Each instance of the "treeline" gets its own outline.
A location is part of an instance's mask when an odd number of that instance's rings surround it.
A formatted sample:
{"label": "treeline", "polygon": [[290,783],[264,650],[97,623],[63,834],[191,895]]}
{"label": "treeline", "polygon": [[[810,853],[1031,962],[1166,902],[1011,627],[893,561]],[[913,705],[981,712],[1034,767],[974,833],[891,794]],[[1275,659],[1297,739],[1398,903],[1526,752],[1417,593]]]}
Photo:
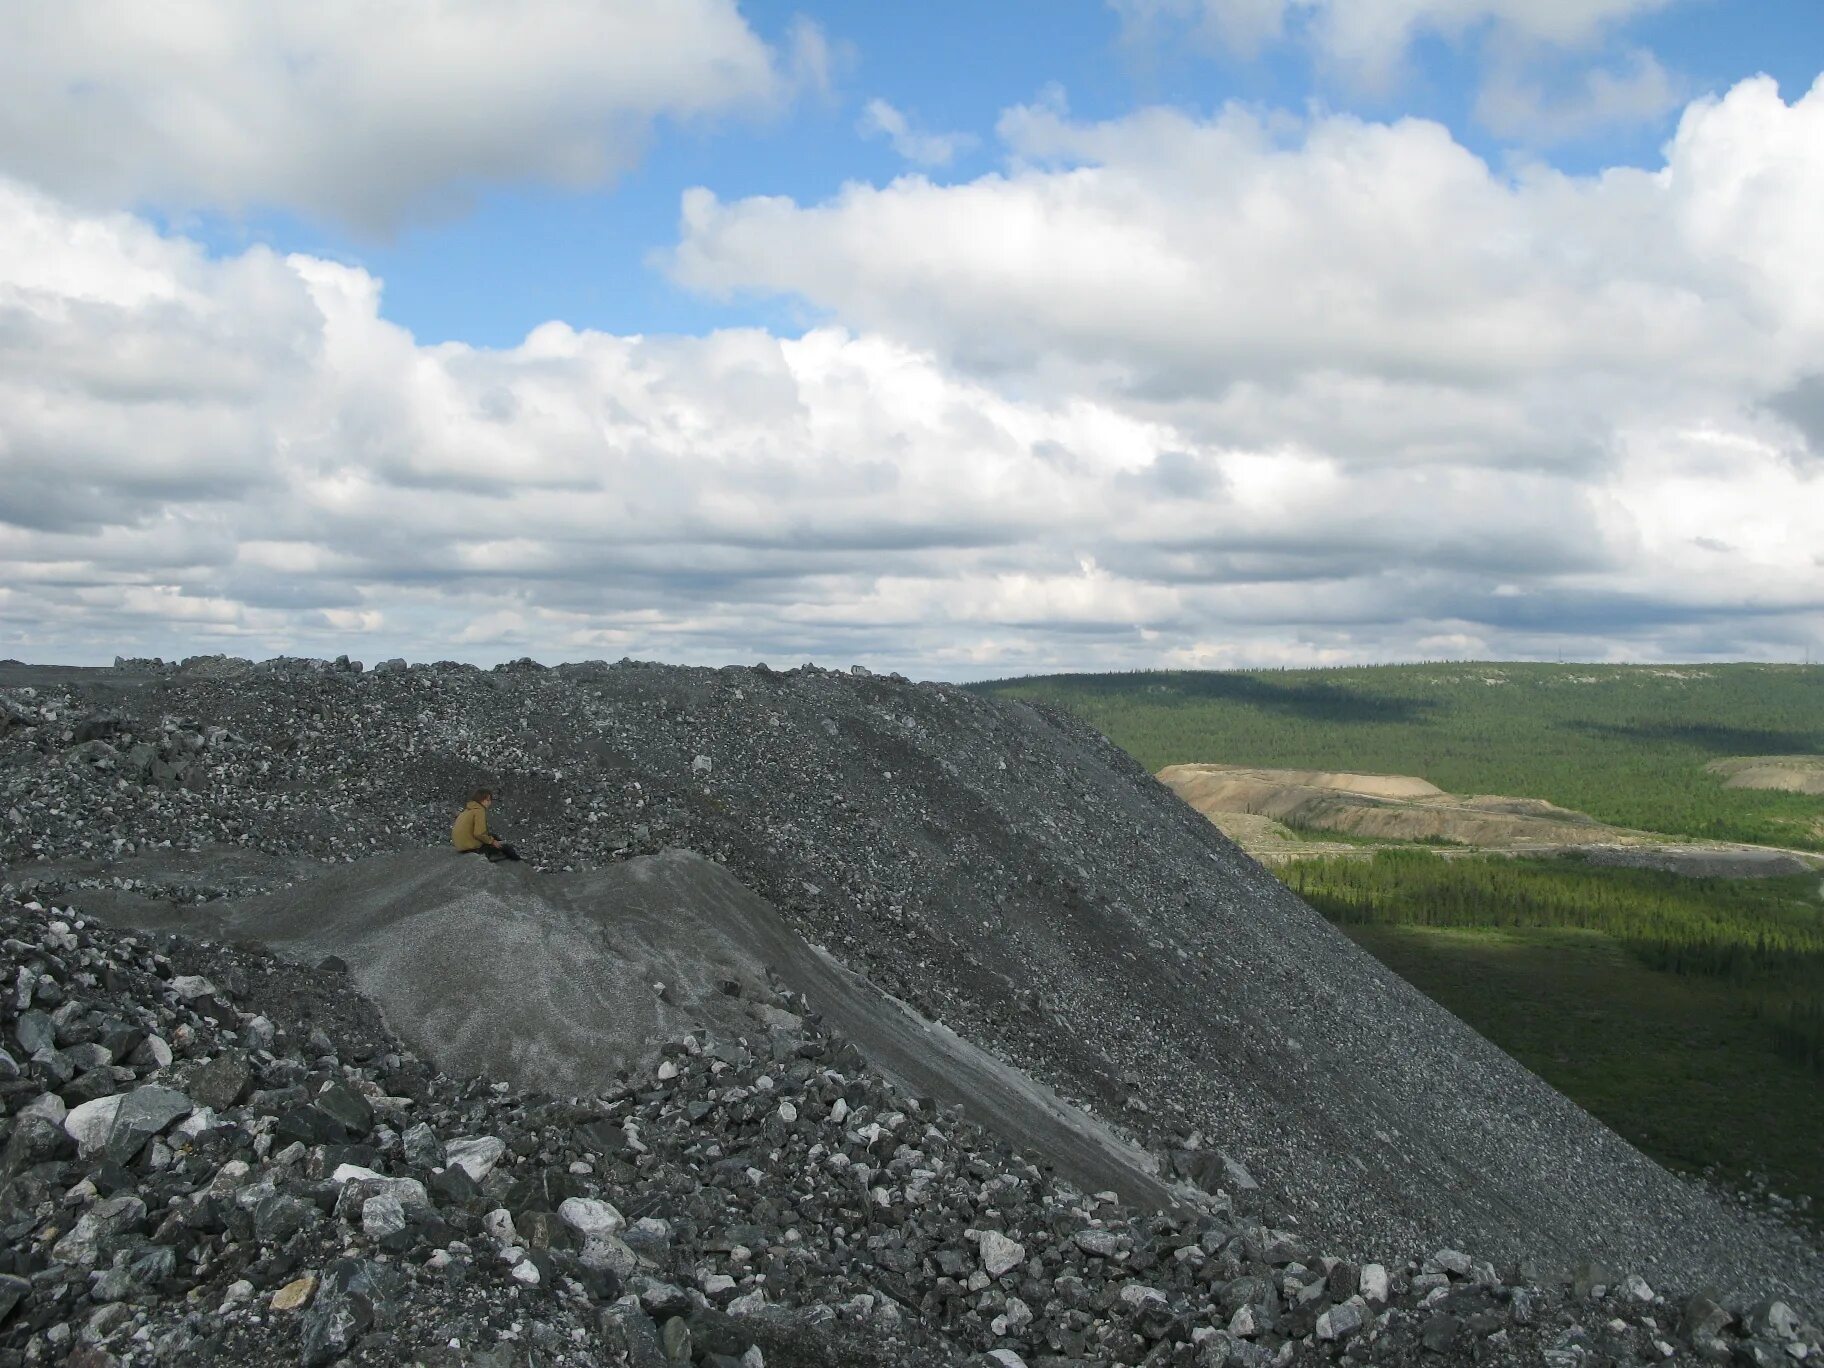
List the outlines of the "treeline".
{"label": "treeline", "polygon": [[1824,850],[1824,798],[1773,791],[1729,790],[1703,766],[1719,756],[1824,753],[1824,667],[1733,665],[1678,669],[1524,664],[1465,664],[1292,671],[1196,672],[1052,676],[977,686],[1065,706],[1154,771],[1174,763],[1207,762],[1419,775],[1454,793],[1541,797],[1615,825],[1674,834]]}
{"label": "treeline", "polygon": [[1694,879],[1654,871],[1598,867],[1575,861],[1440,857],[1420,851],[1385,851],[1367,859],[1332,857],[1292,862],[1276,873],[1329,921],[1354,924],[1578,930],[1602,934],[1655,970],[1723,981],[1737,990],[1745,1007],[1765,1021],[1780,1051],[1824,1072],[1824,903],[1817,875],[1751,880]]}

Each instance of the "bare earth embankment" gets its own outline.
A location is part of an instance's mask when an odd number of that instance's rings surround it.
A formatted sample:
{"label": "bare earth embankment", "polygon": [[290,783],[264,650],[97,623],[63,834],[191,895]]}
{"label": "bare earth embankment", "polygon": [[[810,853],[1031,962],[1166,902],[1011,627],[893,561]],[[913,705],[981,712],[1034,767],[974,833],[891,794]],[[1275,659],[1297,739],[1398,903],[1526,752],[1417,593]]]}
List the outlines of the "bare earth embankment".
{"label": "bare earth embankment", "polygon": [[[1796,853],[1740,844],[1687,841],[1605,824],[1583,813],[1536,798],[1451,794],[1417,776],[1279,769],[1220,764],[1182,764],[1162,768],[1157,777],[1256,858],[1268,862],[1374,848],[1322,839],[1325,832],[1378,843],[1447,844],[1479,852],[1541,854],[1579,849],[1606,863],[1637,864],[1702,875],[1733,877],[1801,873],[1815,864]],[[1824,783],[1824,762],[1814,757],[1778,757],[1760,760],[1718,763],[1760,767],[1740,771],[1758,777],[1784,764],[1781,774],[1810,778],[1804,763],[1817,764],[1816,777]]]}
{"label": "bare earth embankment", "polygon": [[1716,760],[1705,766],[1705,772],[1724,777],[1724,788],[1773,790],[1812,795],[1824,795],[1824,756],[1810,755],[1735,757]]}

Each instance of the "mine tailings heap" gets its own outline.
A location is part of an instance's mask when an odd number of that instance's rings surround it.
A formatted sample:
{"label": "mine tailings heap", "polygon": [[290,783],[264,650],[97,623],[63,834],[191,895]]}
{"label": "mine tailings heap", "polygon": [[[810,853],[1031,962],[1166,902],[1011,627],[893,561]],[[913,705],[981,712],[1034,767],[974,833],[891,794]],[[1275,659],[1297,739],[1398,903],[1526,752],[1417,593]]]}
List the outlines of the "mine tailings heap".
{"label": "mine tailings heap", "polygon": [[[244,886],[250,851],[274,863],[443,847],[463,791],[485,782],[500,793],[493,824],[549,871],[594,869],[675,847],[698,853],[850,972],[1124,1131],[1171,1176],[1221,1188],[1341,1255],[1456,1247],[1500,1263],[1531,1259],[1559,1269],[1590,1257],[1669,1285],[1819,1304],[1824,1275],[1805,1242],[1656,1165],[1357,948],[1107,740],[1064,713],[946,686],[814,669],[693,669],[637,664],[394,667],[386,672],[217,660],[31,683],[29,672],[0,678],[14,709],[0,741],[12,820],[6,831],[10,879],[57,878],[77,901],[84,881],[138,875],[147,894],[174,878],[205,885],[218,853]],[[721,953],[654,936],[641,954],[680,957],[667,984],[706,980]],[[568,916],[583,916],[581,887],[559,881],[538,897]],[[527,923],[516,975],[537,981],[542,930]],[[561,1058],[562,1023],[553,1021],[526,1056]],[[472,869],[473,890],[488,891],[489,870]]]}

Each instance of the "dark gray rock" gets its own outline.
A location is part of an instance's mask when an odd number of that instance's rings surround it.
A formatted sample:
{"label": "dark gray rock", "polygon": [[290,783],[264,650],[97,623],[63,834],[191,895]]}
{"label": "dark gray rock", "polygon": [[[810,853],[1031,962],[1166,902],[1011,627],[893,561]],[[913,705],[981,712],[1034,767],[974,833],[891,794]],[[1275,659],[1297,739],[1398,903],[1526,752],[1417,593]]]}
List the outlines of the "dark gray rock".
{"label": "dark gray rock", "polygon": [[370,1328],[391,1309],[391,1302],[401,1286],[398,1271],[367,1260],[344,1258],[332,1262],[323,1274],[315,1299],[303,1316],[301,1362],[313,1366],[331,1363],[347,1354]]}
{"label": "dark gray rock", "polygon": [[15,1121],[12,1131],[0,1156],[0,1179],[9,1179],[35,1165],[73,1157],[76,1152],[76,1143],[60,1124],[39,1116],[24,1116]]}
{"label": "dark gray rock", "polygon": [[185,1093],[199,1106],[207,1107],[217,1112],[225,1112],[237,1104],[246,1093],[252,1078],[252,1071],[247,1055],[239,1050],[230,1049],[219,1052],[210,1060],[183,1076],[181,1085]]}
{"label": "dark gray rock", "polygon": [[426,1170],[443,1167],[446,1156],[445,1147],[427,1124],[419,1122],[408,1129],[402,1137],[403,1151],[408,1162],[415,1167]]}
{"label": "dark gray rock", "polygon": [[31,1283],[26,1279],[9,1274],[0,1274],[0,1326],[3,1326],[14,1311],[30,1294]]}
{"label": "dark gray rock", "polygon": [[50,1017],[42,1011],[28,1010],[20,1014],[14,1023],[13,1035],[28,1060],[42,1051],[56,1049],[56,1035]]}
{"label": "dark gray rock", "polygon": [[313,1101],[312,1108],[350,1136],[364,1135],[371,1129],[373,1118],[372,1108],[365,1098],[344,1083],[335,1082],[326,1087]]}

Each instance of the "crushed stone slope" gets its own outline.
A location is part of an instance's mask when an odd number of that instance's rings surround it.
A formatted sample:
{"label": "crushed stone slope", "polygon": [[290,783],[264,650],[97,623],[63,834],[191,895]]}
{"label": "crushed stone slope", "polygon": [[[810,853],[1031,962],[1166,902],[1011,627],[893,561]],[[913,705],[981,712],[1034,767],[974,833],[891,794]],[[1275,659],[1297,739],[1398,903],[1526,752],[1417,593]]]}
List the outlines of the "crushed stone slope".
{"label": "crushed stone slope", "polygon": [[672,850],[598,870],[545,875],[523,865],[493,864],[440,850],[370,857],[257,899],[209,905],[203,916],[157,915],[151,905],[109,908],[111,922],[204,930],[235,941],[254,941],[308,964],[333,955],[347,964],[355,984],[385,1011],[389,1025],[420,1054],[457,1076],[491,1078],[568,1097],[600,1094],[633,1069],[657,1065],[661,1047],[697,1029],[731,1040],[802,1027],[796,1007],[805,1002],[898,1086],[949,1105],[1046,1161],[1085,1192],[1112,1190],[1143,1206],[1165,1208],[1198,1195],[1183,1185],[1177,1199],[1158,1178],[1155,1158],[1018,1071],[922,1017],[804,941],[765,903],[716,865],[688,851]]}
{"label": "crushed stone slope", "polygon": [[148,843],[246,842],[275,853],[331,855],[445,842],[454,795],[480,781],[500,789],[495,825],[547,866],[590,866],[676,844],[713,856],[809,939],[903,1000],[1129,1130],[1148,1149],[1195,1165],[1218,1161],[1240,1194],[1349,1252],[1459,1245],[1492,1260],[1607,1260],[1680,1285],[1783,1289],[1814,1305],[1824,1281],[1815,1253],[1699,1186],[1671,1176],[1357,949],[1108,741],[1064,714],[949,688],[818,670],[688,669],[637,664],[475,669],[445,665],[366,675],[296,663],[214,662],[169,674],[116,707],[118,769],[98,772],[97,751],[71,760],[53,722],[8,732],[11,856],[102,854]]}
{"label": "crushed stone slope", "polygon": [[1734,1307],[1589,1270],[1567,1289],[1529,1285],[1457,1250],[1359,1266],[1217,1205],[1201,1214],[1145,1212],[1072,1190],[951,1109],[907,1093],[810,1017],[754,1047],[694,1032],[666,1045],[662,1061],[598,1096],[579,1100],[443,1073],[396,1039],[336,965],[289,965],[263,949],[104,929],[94,919],[0,900],[0,969],[18,988],[0,996],[0,1038],[30,1057],[0,1054],[0,1199],[0,1362],[123,1368],[525,1365],[692,1364],[704,1368],[1076,1368],[1113,1365],[1280,1368],[1296,1363],[1451,1368],[1701,1360],[1760,1364],[1816,1359],[1824,1333],[1776,1300]]}

